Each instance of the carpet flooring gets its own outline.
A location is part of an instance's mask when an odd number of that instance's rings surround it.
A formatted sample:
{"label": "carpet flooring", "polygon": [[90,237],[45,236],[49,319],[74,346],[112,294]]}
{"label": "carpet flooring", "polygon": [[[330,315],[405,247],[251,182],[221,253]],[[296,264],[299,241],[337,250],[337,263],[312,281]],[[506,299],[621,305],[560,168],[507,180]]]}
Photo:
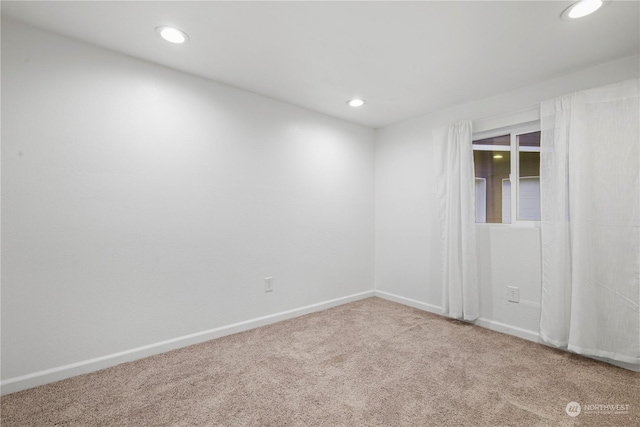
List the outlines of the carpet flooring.
{"label": "carpet flooring", "polygon": [[[316,313],[199,344],[1,397],[1,426],[428,426],[640,426],[640,374],[559,350],[422,311],[377,298],[369,298]],[[580,403],[581,413],[573,418],[565,411],[570,402]]]}

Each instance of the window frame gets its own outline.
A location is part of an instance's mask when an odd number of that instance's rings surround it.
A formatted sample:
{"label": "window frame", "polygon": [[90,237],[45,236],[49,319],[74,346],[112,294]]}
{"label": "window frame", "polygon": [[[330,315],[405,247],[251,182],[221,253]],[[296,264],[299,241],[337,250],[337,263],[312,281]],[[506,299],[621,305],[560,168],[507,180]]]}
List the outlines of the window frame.
{"label": "window frame", "polygon": [[[518,136],[534,132],[540,132],[541,128],[539,119],[534,121],[496,128],[473,133],[472,138],[472,151],[506,151],[510,152],[510,171],[509,178],[511,183],[516,185],[510,185],[510,201],[511,223],[476,223],[476,225],[507,226],[530,227],[540,227],[540,220],[520,220],[519,216],[520,170],[519,157],[520,149],[518,145]],[[510,145],[474,145],[473,141],[506,135],[510,135]],[[540,149],[528,149],[523,151],[540,151]]]}

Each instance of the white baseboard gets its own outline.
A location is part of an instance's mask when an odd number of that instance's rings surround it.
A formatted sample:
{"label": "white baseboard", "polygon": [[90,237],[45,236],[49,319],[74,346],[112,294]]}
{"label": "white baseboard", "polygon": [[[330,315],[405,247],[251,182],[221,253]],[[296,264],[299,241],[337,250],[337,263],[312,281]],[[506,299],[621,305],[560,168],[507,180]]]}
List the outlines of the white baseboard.
{"label": "white baseboard", "polygon": [[[512,335],[535,342],[539,342],[539,334],[536,332],[509,325],[488,319],[480,318],[471,323],[491,330]],[[376,290],[375,292],[375,296],[419,309],[436,314],[442,315],[442,307],[399,296],[397,295],[382,291]]]}
{"label": "white baseboard", "polygon": [[539,342],[539,333],[537,332],[525,329],[484,318],[479,318],[473,323],[484,328],[503,333],[511,335],[531,341],[535,342]]}
{"label": "white baseboard", "polygon": [[93,372],[127,362],[162,353],[228,335],[248,330],[348,303],[366,298],[376,296],[373,290],[360,293],[269,315],[212,329],[124,351],[33,373],[8,379],[0,382],[0,394],[4,395],[83,374]]}
{"label": "white baseboard", "polygon": [[386,292],[377,290],[375,290],[375,296],[405,305],[425,311],[440,315],[442,315],[442,307],[407,298]]}

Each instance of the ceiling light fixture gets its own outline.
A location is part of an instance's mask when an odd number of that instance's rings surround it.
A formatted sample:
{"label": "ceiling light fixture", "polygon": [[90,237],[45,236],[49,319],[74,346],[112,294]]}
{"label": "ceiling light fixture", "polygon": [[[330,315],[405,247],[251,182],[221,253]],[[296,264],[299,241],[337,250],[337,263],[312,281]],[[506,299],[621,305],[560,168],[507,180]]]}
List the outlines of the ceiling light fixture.
{"label": "ceiling light fixture", "polygon": [[361,99],[356,98],[348,101],[347,102],[348,105],[352,107],[359,107],[364,105],[365,103],[365,101]]}
{"label": "ceiling light fixture", "polygon": [[176,28],[167,26],[156,27],[156,32],[165,40],[172,43],[179,44],[184,43],[189,40],[189,39],[186,33]]}
{"label": "ceiling light fixture", "polygon": [[588,15],[596,11],[602,6],[603,2],[600,0],[580,0],[570,6],[562,12],[561,17],[562,19],[569,20],[583,17]]}
{"label": "ceiling light fixture", "polygon": [[495,159],[502,159],[503,157],[503,155],[497,154],[492,157]]}

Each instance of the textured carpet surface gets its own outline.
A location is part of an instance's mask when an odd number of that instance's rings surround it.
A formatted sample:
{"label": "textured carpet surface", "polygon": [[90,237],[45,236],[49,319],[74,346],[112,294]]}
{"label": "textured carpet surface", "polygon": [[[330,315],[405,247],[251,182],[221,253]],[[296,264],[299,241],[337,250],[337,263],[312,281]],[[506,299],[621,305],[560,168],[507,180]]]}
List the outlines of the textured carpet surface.
{"label": "textured carpet surface", "polygon": [[[320,312],[203,343],[2,397],[1,426],[345,426],[558,426],[571,425],[640,426],[640,375],[600,362],[376,298],[370,298]],[[571,418],[565,410],[570,401],[581,404],[581,414]]]}

